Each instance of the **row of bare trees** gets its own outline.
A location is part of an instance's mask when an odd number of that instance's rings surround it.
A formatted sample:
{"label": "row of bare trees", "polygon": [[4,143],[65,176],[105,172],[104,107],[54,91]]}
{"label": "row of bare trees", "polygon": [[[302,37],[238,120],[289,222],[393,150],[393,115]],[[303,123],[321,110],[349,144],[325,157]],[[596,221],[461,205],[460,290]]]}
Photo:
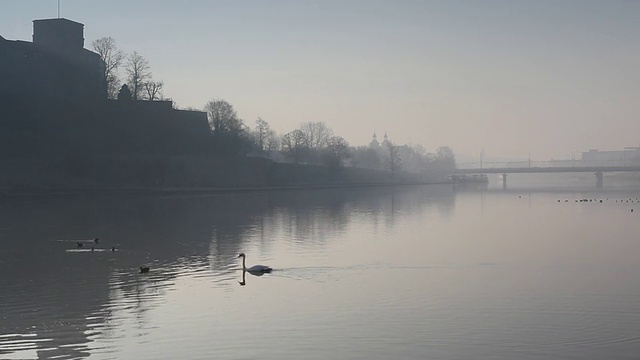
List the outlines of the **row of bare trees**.
{"label": "row of bare trees", "polygon": [[104,64],[103,78],[106,86],[106,93],[108,98],[112,99],[116,98],[121,85],[119,70],[122,66],[126,75],[125,82],[128,86],[133,100],[147,100],[151,101],[163,99],[162,90],[164,86],[163,82],[154,80],[151,72],[149,63],[143,56],[136,52],[127,55],[121,50],[119,50],[114,39],[110,37],[103,37],[92,42],[92,47],[95,52],[99,54]]}
{"label": "row of bare trees", "polygon": [[[250,154],[287,160],[297,164],[301,163],[323,165],[333,169],[349,166],[388,170],[393,174],[405,169],[412,172],[444,171],[455,168],[455,159],[453,151],[449,147],[443,146],[439,147],[435,154],[426,152],[420,145],[411,147],[406,145],[398,146],[390,142],[378,149],[367,147],[351,147],[343,137],[334,135],[333,131],[323,122],[306,122],[301,124],[299,128],[280,136],[270,127],[269,123],[260,117],[256,120],[254,130],[246,125],[229,102],[222,99],[214,99],[205,104],[203,111],[207,112],[215,148],[222,153],[242,155]],[[116,99],[122,83],[119,72],[122,67],[125,76],[124,81],[133,100],[159,100],[163,98],[164,82],[154,81],[149,63],[143,56],[136,52],[127,55],[117,47],[115,40],[110,37],[103,37],[92,42],[93,50],[99,54],[105,65],[103,76],[108,99]]]}
{"label": "row of bare trees", "polygon": [[349,146],[344,138],[333,135],[333,131],[322,122],[313,122],[303,123],[300,128],[279,137],[266,120],[259,117],[255,122],[255,128],[251,129],[238,116],[233,106],[224,99],[214,99],[205,104],[204,109],[207,113],[214,143],[219,150],[223,150],[228,153],[251,154],[268,157],[286,157],[295,163],[324,164],[333,168],[343,167],[345,159],[349,156]]}
{"label": "row of bare trees", "polygon": [[280,136],[272,129],[267,121],[259,117],[256,121],[253,129],[247,126],[230,103],[222,99],[215,99],[208,102],[203,109],[207,112],[214,142],[219,150],[228,153],[257,155],[296,163],[323,165],[335,170],[347,166],[386,170],[394,174],[404,170],[417,173],[444,172],[455,168],[455,157],[452,149],[446,146],[439,147],[435,153],[429,153],[421,146],[396,145],[390,142],[377,149],[366,147],[351,147],[343,137],[335,135],[332,129],[323,122],[304,122],[298,128]]}
{"label": "row of bare trees", "polygon": [[323,164],[333,169],[338,169],[344,166],[347,159],[351,156],[348,142],[342,137],[334,135],[332,130],[323,122],[307,122],[301,124],[300,128],[292,131],[286,134],[282,137],[282,151],[290,157],[294,163],[298,163],[302,162],[316,164]]}

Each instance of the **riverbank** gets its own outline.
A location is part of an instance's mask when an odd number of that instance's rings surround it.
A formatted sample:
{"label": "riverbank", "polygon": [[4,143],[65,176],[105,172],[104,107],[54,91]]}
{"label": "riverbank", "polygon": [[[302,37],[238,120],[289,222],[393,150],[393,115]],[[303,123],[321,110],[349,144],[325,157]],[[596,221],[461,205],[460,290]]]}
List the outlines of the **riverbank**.
{"label": "riverbank", "polygon": [[143,156],[103,156],[80,159],[74,158],[57,158],[6,160],[0,162],[0,196],[21,196],[47,194],[79,194],[83,193],[120,194],[195,194],[329,188],[423,184],[437,183],[444,180],[444,176],[435,175],[430,176],[400,172],[393,174],[383,170],[352,168],[330,169],[324,166],[314,165],[279,163],[263,158],[177,157]]}
{"label": "riverbank", "polygon": [[442,181],[397,181],[395,182],[386,182],[327,184],[306,184],[283,186],[245,187],[209,187],[187,188],[139,187],[96,187],[88,188],[82,187],[70,188],[40,188],[22,189],[18,190],[14,189],[0,189],[0,198],[22,197],[45,196],[101,195],[203,195],[233,193],[240,193],[282,191],[309,190],[361,188],[374,187],[407,186],[420,186],[427,185],[448,184],[448,182]]}

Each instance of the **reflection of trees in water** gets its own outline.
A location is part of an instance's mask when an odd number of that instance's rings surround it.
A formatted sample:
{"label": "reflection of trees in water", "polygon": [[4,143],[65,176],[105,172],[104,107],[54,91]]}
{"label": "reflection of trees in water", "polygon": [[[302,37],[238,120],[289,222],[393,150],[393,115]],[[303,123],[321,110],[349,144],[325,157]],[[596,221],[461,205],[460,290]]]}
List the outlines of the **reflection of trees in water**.
{"label": "reflection of trees in water", "polygon": [[416,214],[425,211],[436,209],[440,216],[445,217],[449,217],[455,208],[455,196],[450,186],[446,185],[430,185],[432,186],[414,187],[395,187],[392,192],[398,213],[404,215]]}
{"label": "reflection of trees in water", "polygon": [[[91,340],[87,334],[91,331],[90,325],[95,322],[102,322],[101,318],[87,319],[87,315],[92,313],[100,315],[100,307],[108,289],[104,285],[106,278],[101,269],[105,265],[102,261],[66,254],[63,247],[56,255],[49,249],[38,249],[30,243],[39,232],[35,229],[27,228],[20,231],[2,232],[2,245],[4,249],[10,249],[8,253],[3,251],[1,257],[0,271],[3,275],[0,281],[0,312],[2,316],[0,323],[0,334],[36,334],[32,339],[37,344],[38,358],[81,358],[89,355],[88,344]],[[13,339],[0,339],[0,354],[8,341]],[[13,248],[14,244],[25,244],[24,248]]]}
{"label": "reflection of trees in water", "polygon": [[209,219],[210,228],[209,239],[209,260],[212,269],[228,276],[234,276],[233,272],[239,268],[237,258],[247,237],[262,229],[262,222],[263,214],[269,211],[270,204],[269,193],[254,193],[250,194],[243,194],[227,195],[215,197],[215,206],[211,208],[211,213]]}
{"label": "reflection of trees in water", "polygon": [[308,191],[292,191],[271,193],[263,214],[249,226],[238,236],[239,240],[245,239],[253,243],[259,241],[262,247],[268,246],[269,242],[278,239],[297,242],[302,246],[312,246],[321,245],[331,240],[330,236],[346,232],[351,225],[357,222],[370,221],[383,223],[388,227],[393,227],[397,215],[406,216],[417,214],[434,207],[442,216],[449,216],[455,205],[455,199],[449,186],[407,186],[405,187],[376,187],[341,189],[328,189]]}
{"label": "reflection of trees in water", "polygon": [[[211,220],[200,211],[198,202],[167,198],[141,198],[76,197],[72,198],[44,198],[22,199],[0,204],[0,244],[4,250],[0,255],[0,271],[11,276],[3,276],[0,282],[0,307],[3,317],[0,327],[0,334],[38,334],[34,340],[52,339],[38,344],[42,357],[61,356],[81,358],[89,355],[88,345],[95,335],[96,324],[107,324],[112,314],[110,290],[118,289],[127,305],[133,308],[143,322],[143,315],[154,296],[159,297],[178,272],[171,266],[187,266],[180,261],[187,258],[190,265],[202,255],[202,245],[206,244]],[[66,252],[76,244],[70,239],[88,239],[96,236],[101,238],[101,246],[108,249],[116,243],[119,251]],[[152,276],[134,281],[139,265],[150,262],[153,269]],[[113,273],[119,280],[109,282]]]}
{"label": "reflection of trees in water", "polygon": [[[0,334],[37,334],[37,339],[52,339],[35,345],[43,358],[55,356],[81,358],[89,355],[92,341],[98,338],[118,337],[121,318],[134,319],[139,332],[149,331],[149,311],[158,305],[178,276],[203,272],[222,286],[232,286],[237,280],[239,264],[237,254],[253,244],[267,250],[276,241],[299,240],[299,246],[321,246],[332,240],[328,235],[345,232],[353,222],[379,220],[386,226],[393,226],[396,214],[416,214],[433,207],[444,213],[453,210],[454,198],[450,188],[430,187],[376,187],[372,188],[333,189],[306,191],[282,191],[206,196],[91,196],[30,198],[9,200],[0,204],[0,272],[11,275],[0,278],[0,310],[4,318],[0,324]],[[115,245],[119,251],[81,252],[65,252],[76,245],[73,239],[90,239],[95,237],[101,238],[100,248],[109,249]],[[145,264],[151,267],[150,274],[138,275],[138,267]],[[0,354],[4,340],[0,337]]]}

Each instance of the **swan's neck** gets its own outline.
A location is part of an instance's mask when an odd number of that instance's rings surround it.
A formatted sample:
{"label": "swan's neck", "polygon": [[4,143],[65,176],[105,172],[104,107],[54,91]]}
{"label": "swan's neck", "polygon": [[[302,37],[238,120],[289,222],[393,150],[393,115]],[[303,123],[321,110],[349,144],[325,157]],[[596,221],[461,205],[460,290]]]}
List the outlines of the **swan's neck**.
{"label": "swan's neck", "polygon": [[245,264],[246,259],[244,255],[242,258],[243,258],[243,270],[246,270],[246,262]]}

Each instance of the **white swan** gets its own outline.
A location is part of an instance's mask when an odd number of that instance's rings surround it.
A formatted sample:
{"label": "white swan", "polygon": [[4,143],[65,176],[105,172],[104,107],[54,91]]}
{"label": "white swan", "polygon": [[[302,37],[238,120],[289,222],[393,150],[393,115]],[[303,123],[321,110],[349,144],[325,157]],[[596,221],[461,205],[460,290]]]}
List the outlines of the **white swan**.
{"label": "white swan", "polygon": [[246,256],[244,253],[240,253],[238,257],[242,257],[243,261],[243,271],[246,271],[250,273],[270,273],[273,269],[270,267],[263,265],[255,265],[249,268],[246,267]]}

